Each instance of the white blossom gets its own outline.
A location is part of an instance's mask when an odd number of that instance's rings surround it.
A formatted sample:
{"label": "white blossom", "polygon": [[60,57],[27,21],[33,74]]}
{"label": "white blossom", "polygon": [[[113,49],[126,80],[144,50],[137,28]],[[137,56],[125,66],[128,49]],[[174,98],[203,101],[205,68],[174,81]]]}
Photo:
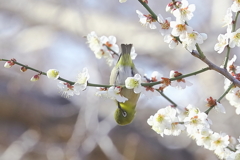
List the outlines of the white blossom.
{"label": "white blossom", "polygon": [[89,46],[90,48],[94,53],[97,59],[105,58],[106,60],[108,65],[111,66],[115,60],[114,57],[115,54],[119,55],[119,47],[116,43],[116,37],[112,36],[107,37],[105,36],[98,37],[96,33],[93,31],[87,35],[87,43],[89,43]]}
{"label": "white blossom", "polygon": [[233,4],[231,5],[231,9],[233,12],[237,12],[240,11],[240,1],[238,0],[234,0]]}
{"label": "white blossom", "polygon": [[214,49],[216,51],[219,53],[222,53],[225,48],[228,44],[229,36],[228,38],[229,34],[223,34],[225,35],[221,34],[218,36],[218,42],[219,43],[215,44]]}
{"label": "white blossom", "polygon": [[226,160],[239,160],[240,158],[240,150],[239,149],[234,152],[229,150],[228,153],[228,155],[224,157]]}
{"label": "white blossom", "polygon": [[169,128],[164,129],[164,134],[167,135],[171,135],[176,136],[180,135],[185,128],[185,126],[178,121],[180,120],[176,117],[173,117],[172,120],[171,127]]}
{"label": "white blossom", "polygon": [[124,102],[128,100],[127,98],[122,96],[121,93],[121,89],[123,88],[119,87],[112,86],[112,88],[111,86],[108,90],[108,97],[112,98],[110,99],[115,99],[119,102]]}
{"label": "white blossom", "polygon": [[179,37],[182,42],[182,44],[188,51],[192,52],[192,50],[196,49],[196,43],[200,44],[204,43],[202,42],[207,39],[207,35],[204,33],[199,33],[195,31],[192,31],[194,32],[183,34],[181,34],[180,37]]}
{"label": "white blossom", "polygon": [[193,17],[193,13],[195,10],[195,6],[196,5],[192,4],[189,5],[187,0],[182,0],[181,3],[181,7],[177,9],[176,8],[173,12],[173,15],[176,17],[177,21],[182,22],[188,21]]}
{"label": "white blossom", "polygon": [[58,83],[58,87],[60,88],[60,92],[61,91],[63,96],[67,98],[74,95],[80,95],[81,87],[80,87],[77,85],[72,85],[66,82],[59,81],[61,82]]}
{"label": "white blossom", "polygon": [[117,53],[119,52],[119,47],[116,43],[116,41],[117,41],[115,36],[111,36],[107,37],[105,36],[104,36],[100,37],[101,44],[102,43],[106,46],[110,48],[112,50]]}
{"label": "white blossom", "polygon": [[108,91],[108,89],[103,87],[96,87],[97,91],[95,94],[96,95],[100,97],[102,97],[109,98]]}
{"label": "white blossom", "polygon": [[79,73],[77,79],[75,83],[76,86],[77,84],[80,88],[81,86],[81,90],[85,90],[87,86],[87,83],[90,77],[88,71],[88,69],[87,68],[83,68],[82,72]]}
{"label": "white blossom", "polygon": [[[173,122],[176,122],[173,120],[176,120],[176,109],[170,106],[165,107],[167,108],[163,108],[157,111],[157,113],[155,115],[151,116],[150,117],[147,121],[147,123],[151,126],[153,130],[162,136],[164,135],[164,130],[167,129],[172,131],[165,131],[165,133],[170,134],[171,132],[177,134],[178,134],[177,132],[172,125]],[[181,127],[176,127],[180,130],[181,130]]]}
{"label": "white blossom", "polygon": [[232,59],[228,61],[227,66],[227,68],[228,72],[232,73],[232,72],[236,74],[240,73],[240,66],[237,66],[234,64],[237,58],[236,54],[235,56],[234,54]]}
{"label": "white blossom", "polygon": [[170,34],[172,29],[170,27],[171,17],[169,17],[165,19],[160,15],[162,14],[159,14],[158,17],[158,21],[160,24],[160,29],[159,30],[162,36],[167,35],[169,35]]}
{"label": "white blossom", "polygon": [[211,129],[207,128],[203,127],[205,128],[200,129],[196,135],[195,138],[197,145],[202,146],[207,149],[210,149],[211,148],[212,138],[213,131]]}
{"label": "white blossom", "polygon": [[[193,29],[189,26],[184,23],[182,23],[175,21],[171,21],[170,23],[170,27],[173,28],[171,34],[174,36],[179,36],[181,35],[186,36],[187,33],[189,33],[193,32]],[[183,36],[182,38],[184,38]]]}
{"label": "white blossom", "polygon": [[232,48],[233,48],[237,45],[239,48],[240,46],[240,29],[236,30],[236,31],[229,34],[230,41],[229,42],[229,47]]}
{"label": "white blossom", "polygon": [[[100,51],[102,46],[102,44],[100,40],[100,36],[99,38],[96,33],[93,31],[87,35],[87,43],[89,43],[89,48],[95,53]],[[97,53],[96,57],[100,59],[101,57],[100,55],[99,57]]]}
{"label": "white blossom", "polygon": [[187,117],[190,115],[194,115],[200,113],[200,110],[194,106],[190,104],[188,106],[182,109],[180,108],[177,109],[178,113],[178,117],[180,121],[182,121]]}
{"label": "white blossom", "polygon": [[218,149],[214,150],[214,152],[218,157],[219,159],[234,160],[238,160],[236,159],[231,159],[230,157],[232,153],[232,151],[231,151],[227,148],[216,148]]}
{"label": "white blossom", "polygon": [[145,15],[138,10],[136,10],[136,14],[137,13],[139,18],[140,18],[139,22],[143,25],[147,27],[148,25],[150,29],[156,29],[157,28],[155,24],[152,22],[156,22],[156,20],[152,18],[152,15],[148,14],[150,15]]}
{"label": "white blossom", "polygon": [[229,142],[229,136],[223,133],[221,134],[214,132],[216,133],[213,133],[211,137],[212,141],[210,150],[214,150],[224,148],[228,146]]}
{"label": "white blossom", "polygon": [[226,98],[232,106],[236,107],[236,114],[240,114],[240,88],[238,87],[234,88],[226,95]]}
{"label": "white blossom", "polygon": [[178,41],[174,36],[170,35],[165,35],[164,38],[164,42],[169,43],[169,45],[168,45],[170,49],[174,49],[178,44],[179,42]]}
{"label": "white blossom", "polygon": [[139,74],[135,74],[135,76],[133,77],[129,77],[125,80],[125,84],[126,88],[130,89],[134,89],[135,94],[136,93],[140,93],[144,88],[145,87],[141,86],[141,76]]}
{"label": "white blossom", "polygon": [[197,134],[195,133],[199,130],[197,129],[209,128],[210,126],[210,122],[208,121],[208,117],[206,113],[202,112],[201,112],[197,114],[189,114],[189,116],[184,119],[184,125],[186,126],[188,134],[192,135],[193,134]]}

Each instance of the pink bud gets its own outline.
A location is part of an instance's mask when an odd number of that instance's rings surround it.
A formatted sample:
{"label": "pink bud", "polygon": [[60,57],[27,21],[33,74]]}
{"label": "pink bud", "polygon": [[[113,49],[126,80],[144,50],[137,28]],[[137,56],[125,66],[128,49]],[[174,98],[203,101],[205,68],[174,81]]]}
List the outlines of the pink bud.
{"label": "pink bud", "polygon": [[30,80],[34,82],[34,81],[38,81],[40,78],[40,74],[36,74],[38,75],[34,75]]}
{"label": "pink bud", "polygon": [[27,71],[27,68],[24,66],[20,68],[20,71],[23,72]]}
{"label": "pink bud", "polygon": [[16,60],[17,59],[11,59],[11,60],[6,62],[4,65],[5,68],[9,68],[13,66],[15,64]]}

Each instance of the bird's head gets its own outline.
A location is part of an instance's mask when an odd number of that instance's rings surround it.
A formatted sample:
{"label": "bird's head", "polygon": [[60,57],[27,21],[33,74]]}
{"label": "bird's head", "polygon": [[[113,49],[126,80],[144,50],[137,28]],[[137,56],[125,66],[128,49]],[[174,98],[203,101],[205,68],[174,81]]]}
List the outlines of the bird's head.
{"label": "bird's head", "polygon": [[135,112],[135,108],[131,107],[129,109],[117,108],[115,112],[115,121],[120,125],[126,125],[131,123],[135,116],[136,110]]}

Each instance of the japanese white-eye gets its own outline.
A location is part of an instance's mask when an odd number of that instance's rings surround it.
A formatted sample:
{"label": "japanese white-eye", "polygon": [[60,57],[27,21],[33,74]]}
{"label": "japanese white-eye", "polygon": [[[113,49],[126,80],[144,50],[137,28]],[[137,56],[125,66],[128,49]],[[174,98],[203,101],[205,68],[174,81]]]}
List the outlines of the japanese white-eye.
{"label": "japanese white-eye", "polygon": [[[114,68],[112,69],[110,77],[110,85],[118,86],[121,85],[125,85],[125,80],[129,77],[134,77],[134,75],[138,73],[138,72],[132,60],[130,55],[132,47],[132,44],[121,44],[121,49],[122,53],[121,53],[117,62]],[[121,90],[120,94],[128,99],[128,100],[124,102],[120,102],[116,101],[118,107],[115,112],[115,118],[116,122],[120,125],[126,125],[130,123],[131,123],[134,118],[136,112],[135,110],[137,102],[139,98],[140,94],[136,94],[133,89],[128,89],[124,86]]]}

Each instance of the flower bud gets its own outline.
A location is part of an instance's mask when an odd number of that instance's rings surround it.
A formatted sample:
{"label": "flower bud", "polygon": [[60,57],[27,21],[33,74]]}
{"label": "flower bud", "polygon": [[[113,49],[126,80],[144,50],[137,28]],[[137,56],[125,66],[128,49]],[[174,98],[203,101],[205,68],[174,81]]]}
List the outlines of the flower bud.
{"label": "flower bud", "polygon": [[217,105],[216,100],[216,99],[211,98],[213,97],[208,97],[210,98],[207,98],[207,106],[209,107]]}
{"label": "flower bud", "polygon": [[34,75],[30,80],[30,81],[34,82],[39,80],[40,78],[40,74],[36,74],[38,75]]}
{"label": "flower bud", "polygon": [[5,68],[9,68],[13,66],[14,65],[16,60],[15,59],[11,59],[11,60],[6,62],[4,65]]}
{"label": "flower bud", "polygon": [[172,2],[170,3],[166,6],[166,12],[169,12],[173,10],[174,8],[174,3]]}
{"label": "flower bud", "polygon": [[178,1],[174,4],[179,8],[182,6],[182,2]]}
{"label": "flower bud", "polygon": [[51,79],[58,79],[59,77],[59,71],[55,69],[49,69],[47,72],[47,77]]}
{"label": "flower bud", "polygon": [[142,0],[142,2],[146,3],[147,4],[148,4],[148,0]]}
{"label": "flower bud", "polygon": [[119,0],[120,3],[124,3],[128,0]]}
{"label": "flower bud", "polygon": [[23,65],[20,69],[21,72],[26,72],[27,70],[28,69],[24,66]]}

